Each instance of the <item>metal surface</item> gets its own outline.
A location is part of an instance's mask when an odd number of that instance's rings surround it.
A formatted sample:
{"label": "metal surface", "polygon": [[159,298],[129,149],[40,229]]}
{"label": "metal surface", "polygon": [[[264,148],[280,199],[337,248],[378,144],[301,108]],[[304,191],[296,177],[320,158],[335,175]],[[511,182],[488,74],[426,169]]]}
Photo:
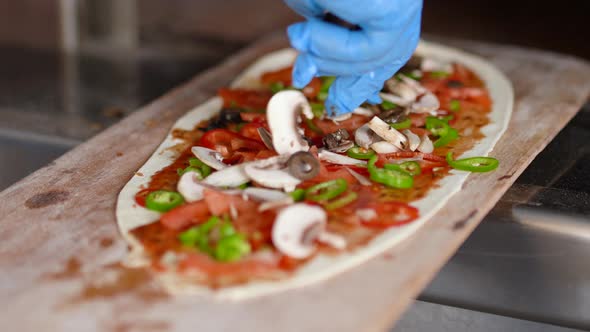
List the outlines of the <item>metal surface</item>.
{"label": "metal surface", "polygon": [[590,241],[587,237],[590,226],[590,125],[590,108],[586,107],[537,158],[464,244],[423,293],[421,299],[427,301],[553,324],[581,328],[590,328],[590,266],[587,260],[590,255]]}
{"label": "metal surface", "polygon": [[[586,108],[533,163],[421,296],[422,300],[446,306],[426,305],[419,301],[402,322],[400,331],[450,331],[493,330],[483,328],[488,324],[511,327],[515,331],[566,331],[556,327],[488,316],[484,312],[565,326],[590,328],[590,269],[586,259],[590,253],[590,243],[583,239],[545,230],[535,224],[535,209],[550,210],[556,221],[565,212],[574,215],[579,225],[590,213],[590,173],[587,165],[590,160],[590,111]],[[195,57],[153,56],[91,56],[62,58],[54,54],[7,48],[0,49],[0,88],[0,175],[0,190],[115,122],[140,105],[149,101],[230,53],[232,48],[216,45],[207,45],[208,50]],[[459,327],[461,321],[474,329]],[[471,309],[464,310],[447,306]]]}

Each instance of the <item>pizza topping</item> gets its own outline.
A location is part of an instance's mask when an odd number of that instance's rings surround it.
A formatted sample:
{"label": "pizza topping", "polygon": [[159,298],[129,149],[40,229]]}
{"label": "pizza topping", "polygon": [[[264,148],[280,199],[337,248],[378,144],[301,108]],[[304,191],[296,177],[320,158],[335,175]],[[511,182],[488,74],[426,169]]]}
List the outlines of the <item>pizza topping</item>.
{"label": "pizza topping", "polygon": [[446,157],[446,161],[451,167],[455,169],[473,172],[488,172],[494,170],[499,166],[499,162],[496,158],[488,157],[475,157],[467,158],[463,159],[453,160],[452,152],[449,152]]}
{"label": "pizza topping", "polygon": [[421,140],[419,136],[415,134],[411,131],[407,129],[402,132],[406,137],[407,137],[408,141],[406,148],[412,151],[414,151],[417,149],[421,142]]}
{"label": "pizza topping", "polygon": [[372,184],[372,183],[369,179],[355,171],[350,168],[346,167],[348,168],[345,168],[359,183],[364,186],[371,186]]}
{"label": "pizza topping", "polygon": [[275,150],[273,145],[272,136],[270,132],[265,128],[263,127],[258,127],[257,130],[261,140],[269,150]]}
{"label": "pizza topping", "polygon": [[[411,188],[413,185],[413,177],[408,173],[400,169],[398,165],[392,164],[384,165],[388,168],[378,168],[375,164],[378,158],[376,155],[369,160],[368,167],[370,179],[376,182],[392,188],[405,189]],[[393,165],[395,166],[388,166]]]}
{"label": "pizza topping", "polygon": [[385,141],[382,141],[371,144],[370,148],[376,152],[380,154],[384,154],[393,153],[400,151],[401,149],[395,145]]}
{"label": "pizza topping", "polygon": [[242,193],[242,197],[247,200],[251,198],[261,201],[266,202],[280,201],[290,197],[289,195],[281,191],[277,190],[262,188],[250,187],[245,189]]}
{"label": "pizza topping", "polygon": [[431,72],[444,72],[449,74],[449,75],[453,73],[453,67],[451,63],[442,61],[442,60],[437,59],[433,58],[424,58],[421,63],[420,68],[422,71]]}
{"label": "pizza topping", "polygon": [[395,129],[398,130],[406,129],[411,127],[412,123],[412,122],[411,118],[407,117],[406,118],[397,122],[390,123],[390,126]]}
{"label": "pizza topping", "polygon": [[341,194],[347,190],[348,184],[345,180],[341,179],[337,179],[318,184],[308,188],[306,192],[305,199],[316,202],[325,202],[337,197]]}
{"label": "pizza topping", "polygon": [[368,124],[364,124],[355,131],[355,143],[359,146],[365,149],[369,149],[370,145],[378,141],[382,140],[369,126]]}
{"label": "pizza topping", "polygon": [[431,113],[436,111],[440,108],[440,103],[437,97],[432,93],[429,92],[424,94],[420,97],[412,104],[411,108],[414,113]]}
{"label": "pizza topping", "polygon": [[189,166],[183,169],[178,167],[177,171],[178,175],[182,175],[186,173],[187,172],[194,172],[199,179],[201,180],[210,175],[212,170],[209,166],[197,158],[190,158],[189,161]]}
{"label": "pizza topping", "polygon": [[206,165],[216,170],[224,169],[229,166],[222,162],[223,158],[221,154],[215,150],[209,149],[204,147],[196,146],[191,148],[192,153],[198,158],[199,162],[200,161]]}
{"label": "pizza topping", "polygon": [[308,152],[301,151],[294,154],[289,158],[287,162],[289,173],[296,178],[303,180],[308,180],[313,178],[319,174],[320,168],[320,164],[318,160],[312,154]]}
{"label": "pizza topping", "polygon": [[446,122],[445,119],[440,119],[436,117],[428,116],[425,123],[427,129],[434,135],[439,137],[434,143],[434,147],[441,147],[445,146],[452,141],[458,138],[458,131],[448,125],[448,119]]}
{"label": "pizza topping", "polygon": [[354,109],[352,113],[358,115],[364,116],[367,117],[371,117],[375,115],[375,114],[371,109],[363,107],[356,107],[358,108]]}
{"label": "pizza topping", "polygon": [[268,188],[283,189],[286,191],[291,191],[302,181],[290,174],[288,163],[287,165],[288,156],[284,155],[249,163],[244,165],[243,169],[247,177],[253,181],[262,185]]}
{"label": "pizza topping", "polygon": [[[408,173],[413,176],[416,176],[421,174],[421,168],[420,164],[416,161],[405,161],[399,164],[398,163],[399,170],[400,169]],[[388,165],[385,165],[384,168],[388,169]]]}
{"label": "pizza topping", "polygon": [[421,141],[417,148],[418,151],[425,153],[432,153],[434,149],[434,146],[428,135],[424,135],[421,137]]}
{"label": "pizza topping", "polygon": [[272,134],[272,142],[276,152],[280,154],[289,154],[301,151],[308,151],[309,145],[299,132],[298,122],[300,113],[309,119],[314,118],[308,101],[304,94],[295,90],[285,90],[274,95],[268,103],[267,114],[268,123]]}
{"label": "pizza topping", "polygon": [[366,160],[370,159],[374,154],[375,156],[375,151],[370,149],[366,149],[359,147],[354,146],[348,150],[347,151],[347,155],[352,158],[357,159]]}
{"label": "pizza topping", "polygon": [[386,141],[392,144],[401,149],[402,149],[407,142],[406,136],[390,126],[385,122],[378,117],[374,117],[369,123],[369,128],[371,129],[378,135]]}
{"label": "pizza topping", "polygon": [[320,150],[318,155],[320,160],[335,164],[342,165],[363,165],[367,162],[339,154],[325,150]]}
{"label": "pizza topping", "polygon": [[365,219],[361,218],[363,225],[373,228],[386,228],[404,225],[418,218],[419,212],[416,208],[404,203],[394,202],[390,202],[387,204],[380,204],[373,202],[368,204],[367,210],[371,209],[375,211],[374,217]]}
{"label": "pizza topping", "polygon": [[184,202],[183,197],[179,193],[175,192],[168,191],[162,190],[158,190],[152,192],[147,195],[146,200],[146,207],[151,210],[159,212],[166,212],[180,205]]}
{"label": "pizza topping", "polygon": [[280,211],[275,220],[272,231],[272,241],[276,248],[282,253],[292,258],[303,259],[312,255],[316,248],[316,241],[320,241],[337,248],[342,249],[346,246],[345,240],[336,234],[327,233],[325,229],[327,221],[327,213],[320,207],[302,203],[298,203],[285,208]]}
{"label": "pizza topping", "polygon": [[323,137],[322,141],[325,148],[333,152],[341,153],[346,151],[351,148],[354,144],[350,139],[349,133],[344,129],[338,129],[338,130]]}
{"label": "pizza topping", "polygon": [[202,183],[196,172],[188,172],[182,175],[177,185],[177,189],[187,202],[193,202],[201,200],[203,197],[203,192],[207,186]]}
{"label": "pizza topping", "polygon": [[209,185],[216,187],[238,187],[247,183],[250,182],[250,178],[245,172],[244,168],[247,163],[228,167],[217,171],[208,176],[203,182]]}

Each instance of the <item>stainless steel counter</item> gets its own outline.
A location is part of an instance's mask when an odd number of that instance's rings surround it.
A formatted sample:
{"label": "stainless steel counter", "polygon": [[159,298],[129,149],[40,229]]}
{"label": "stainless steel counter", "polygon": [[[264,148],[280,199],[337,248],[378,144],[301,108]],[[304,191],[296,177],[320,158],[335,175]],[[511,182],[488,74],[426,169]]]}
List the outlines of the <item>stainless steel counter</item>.
{"label": "stainless steel counter", "polygon": [[[547,149],[533,163],[424,292],[417,303],[402,320],[396,331],[505,331],[567,331],[556,325],[590,329],[590,244],[588,227],[590,220],[590,108],[579,114]],[[13,48],[0,48],[0,149],[0,190],[114,123],[139,106],[146,103],[205,68],[214,64],[238,45],[210,44],[200,53],[182,57],[164,56],[113,56],[65,58],[52,54]],[[512,326],[505,329],[487,329],[492,326]]]}

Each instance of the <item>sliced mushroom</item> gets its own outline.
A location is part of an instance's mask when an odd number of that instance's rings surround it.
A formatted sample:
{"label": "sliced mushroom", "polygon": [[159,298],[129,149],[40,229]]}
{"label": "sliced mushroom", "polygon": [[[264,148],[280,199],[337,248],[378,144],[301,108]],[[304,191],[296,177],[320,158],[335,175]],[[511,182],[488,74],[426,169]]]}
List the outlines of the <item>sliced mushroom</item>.
{"label": "sliced mushroom", "polygon": [[432,153],[434,149],[433,143],[427,135],[423,135],[421,138],[421,142],[417,148],[418,151],[425,153]]}
{"label": "sliced mushroom", "polygon": [[401,151],[401,149],[395,145],[392,144],[386,141],[382,141],[371,144],[370,148],[374,150],[376,153],[380,154],[384,154],[393,153]]}
{"label": "sliced mushroom", "polygon": [[371,117],[375,115],[375,113],[371,110],[367,108],[363,107],[357,107],[357,108],[353,110],[353,114],[359,115],[367,117]]}
{"label": "sliced mushroom", "polygon": [[311,153],[307,152],[300,151],[300,152],[295,153],[288,159],[287,164],[288,170],[291,175],[301,180],[308,180],[313,178],[319,174],[320,168],[320,164],[318,160]]}
{"label": "sliced mushroom", "polygon": [[402,132],[408,139],[408,143],[406,147],[408,149],[412,151],[415,151],[418,147],[420,145],[421,141],[420,137],[408,129],[406,129]]}
{"label": "sliced mushroom", "polygon": [[253,187],[250,187],[243,190],[242,196],[247,197],[249,199],[251,198],[260,201],[266,202],[283,200],[290,197],[290,196],[282,191],[270,189]]}
{"label": "sliced mushroom", "polygon": [[411,108],[414,113],[431,113],[438,110],[440,107],[440,103],[437,97],[432,93],[428,92],[420,97],[416,102],[412,104]]}
{"label": "sliced mushroom", "polygon": [[321,160],[340,165],[365,165],[366,161],[356,159],[346,156],[323,149],[319,151],[318,155]]}
{"label": "sliced mushroom", "polygon": [[259,127],[257,130],[261,139],[266,147],[271,150],[274,150],[273,142],[271,133],[265,128],[263,127]]}
{"label": "sliced mushroom", "polygon": [[267,118],[272,136],[272,141],[275,151],[280,154],[291,154],[300,151],[307,151],[309,148],[309,144],[298,131],[298,125],[299,117],[302,112],[309,119],[314,118],[308,101],[304,94],[299,91],[293,90],[285,90],[275,94],[270,100],[267,107]]}
{"label": "sliced mushroom", "polygon": [[408,103],[413,102],[417,98],[419,94],[414,87],[407,83],[403,81],[399,81],[395,78],[387,81],[386,86],[388,90]]}
{"label": "sliced mushroom", "polygon": [[177,185],[177,189],[179,193],[183,196],[184,200],[188,202],[194,202],[203,199],[203,192],[208,186],[202,183],[197,176],[197,173],[189,171],[185,173],[181,176]]}
{"label": "sliced mushroom", "polygon": [[449,73],[449,74],[453,72],[453,67],[451,63],[443,61],[438,59],[430,58],[424,58],[421,63],[420,67],[422,71],[435,72],[444,72]]}
{"label": "sliced mushroom", "polygon": [[244,171],[244,166],[247,164],[236,165],[227,167],[221,170],[215,172],[206,177],[202,182],[216,187],[237,187],[244,184],[249,182],[251,178],[249,178]]}
{"label": "sliced mushroom", "polygon": [[368,124],[364,124],[355,131],[355,143],[359,146],[365,149],[368,149],[372,143],[382,140],[369,126]]}
{"label": "sliced mushroom", "polygon": [[428,90],[424,87],[417,81],[405,75],[401,74],[399,76],[403,82],[409,86],[419,95],[423,94],[428,92]]}
{"label": "sliced mushroom", "polygon": [[407,100],[397,96],[389,93],[384,93],[382,92],[378,95],[384,100],[405,107],[410,105],[413,101],[414,100]]}
{"label": "sliced mushroom", "polygon": [[300,203],[286,207],[279,212],[275,220],[272,231],[272,241],[276,248],[282,253],[292,258],[301,259],[308,257],[315,251],[316,247],[315,243],[320,234],[324,233],[327,221],[327,216],[325,211],[321,207]]}
{"label": "sliced mushroom", "polygon": [[336,152],[344,152],[354,146],[354,143],[350,140],[350,136],[348,132],[344,129],[338,129],[338,130],[325,136],[322,140],[324,147],[331,151]]}
{"label": "sliced mushroom", "polygon": [[205,164],[216,170],[220,170],[228,167],[229,166],[222,162],[223,158],[221,154],[215,150],[214,150],[199,146],[195,146],[190,149],[194,155]]}
{"label": "sliced mushroom", "polygon": [[339,122],[347,120],[351,118],[352,117],[352,113],[348,113],[333,117],[327,117],[327,119],[331,120],[335,123],[338,124]]}
{"label": "sliced mushroom", "polygon": [[402,149],[407,142],[407,137],[389,125],[378,117],[374,117],[369,123],[369,127],[378,135],[386,141],[392,144],[401,149]]}
{"label": "sliced mushroom", "polygon": [[243,170],[248,178],[268,188],[283,189],[286,191],[291,191],[302,181],[296,178],[289,173],[287,163],[288,157],[286,154],[281,156],[273,157],[263,160],[243,164]]}

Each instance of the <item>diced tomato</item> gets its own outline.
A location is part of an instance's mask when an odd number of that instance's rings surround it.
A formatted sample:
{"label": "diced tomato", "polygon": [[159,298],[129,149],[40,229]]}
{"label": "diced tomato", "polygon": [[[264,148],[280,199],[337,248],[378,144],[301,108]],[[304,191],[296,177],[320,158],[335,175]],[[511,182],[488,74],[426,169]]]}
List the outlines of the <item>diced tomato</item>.
{"label": "diced tomato", "polygon": [[269,273],[275,270],[278,272],[279,268],[277,263],[264,260],[248,259],[227,263],[221,263],[204,254],[193,253],[195,254],[189,254],[185,259],[180,262],[179,267],[180,271],[198,271],[212,278],[216,278],[225,276],[234,280],[248,280],[259,276],[268,277]]}
{"label": "diced tomato", "polygon": [[203,222],[211,215],[207,204],[203,201],[199,201],[197,202],[189,203],[178,207],[162,215],[160,221],[166,228],[174,230],[181,230],[191,225]]}
{"label": "diced tomato", "polygon": [[218,95],[224,100],[224,107],[240,107],[248,109],[257,110],[265,110],[269,100],[272,96],[272,93],[269,91],[264,91],[241,89],[231,89],[223,88],[218,91]]}
{"label": "diced tomato", "polygon": [[266,123],[266,114],[264,113],[250,112],[242,112],[241,111],[240,116],[243,121],[250,122],[262,123]]}
{"label": "diced tomato", "polygon": [[148,188],[141,190],[136,194],[134,198],[136,203],[140,206],[145,207],[146,205],[146,199],[147,195],[154,189]]}
{"label": "diced tomato", "polygon": [[292,71],[294,67],[290,66],[285,68],[270,72],[264,73],[261,77],[261,82],[268,85],[274,83],[280,82],[285,86],[290,86],[292,81]]}
{"label": "diced tomato", "polygon": [[272,157],[277,155],[278,154],[274,151],[270,150],[262,150],[257,153],[255,157],[256,160],[265,159]]}
{"label": "diced tomato", "polygon": [[412,126],[415,127],[421,127],[425,126],[426,118],[428,115],[429,114],[421,113],[411,113],[409,116],[412,122]]}
{"label": "diced tomato", "polygon": [[419,210],[405,203],[395,202],[383,202],[381,203],[373,202],[368,204],[365,208],[376,210],[377,217],[371,220],[365,220],[361,223],[367,227],[376,228],[386,228],[394,226],[400,226],[409,223],[417,218],[419,214]]}
{"label": "diced tomato", "polygon": [[353,134],[355,130],[367,122],[367,118],[359,115],[353,114],[349,119],[342,121],[335,122],[331,120],[326,119],[322,120],[316,119],[313,120],[314,124],[326,134],[334,132],[339,129],[343,129],[348,130],[349,134]]}
{"label": "diced tomato", "polygon": [[258,131],[258,128],[262,127],[267,128],[266,124],[260,123],[249,123],[247,124],[246,124],[241,128],[239,133],[243,136],[247,138],[255,140],[262,143],[262,140]]}
{"label": "diced tomato", "polygon": [[226,129],[216,129],[206,132],[199,141],[199,145],[215,150],[221,153],[225,159],[231,157],[234,151],[241,150],[258,151],[267,149],[266,148],[263,143],[246,137]]}
{"label": "diced tomato", "polygon": [[206,203],[211,214],[219,216],[225,214],[229,214],[232,207],[238,212],[252,210],[256,211],[259,204],[256,202],[250,200],[246,201],[239,195],[231,195],[217,190],[209,189],[205,189],[203,195],[204,193],[204,200]]}

